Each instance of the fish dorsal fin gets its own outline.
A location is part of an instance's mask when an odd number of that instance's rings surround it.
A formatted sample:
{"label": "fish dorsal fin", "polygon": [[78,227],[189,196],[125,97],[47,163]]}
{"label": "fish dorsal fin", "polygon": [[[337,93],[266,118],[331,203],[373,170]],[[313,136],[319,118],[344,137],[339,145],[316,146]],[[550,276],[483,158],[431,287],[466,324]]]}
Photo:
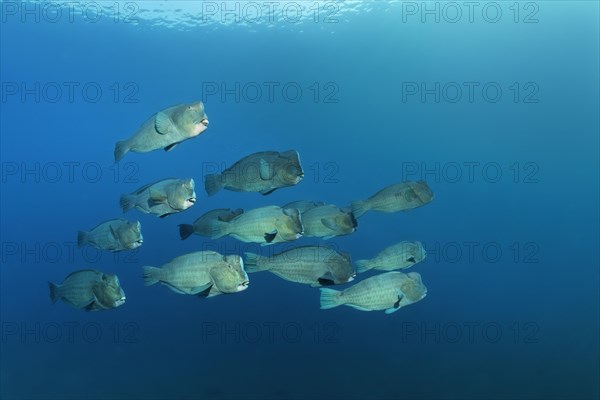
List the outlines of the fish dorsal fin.
{"label": "fish dorsal fin", "polygon": [[102,272],[99,271],[95,269],[83,269],[85,270],[81,270],[75,271],[71,273],[64,278],[63,282],[67,280],[69,278],[79,273],[86,272],[93,272],[97,274],[102,275]]}
{"label": "fish dorsal fin", "polygon": [[138,195],[142,193],[157,183],[159,182],[155,182],[143,186],[136,190],[133,194]]}
{"label": "fish dorsal fin", "polygon": [[156,113],[155,122],[155,127],[157,132],[163,135],[171,134],[177,131],[177,129],[169,116],[163,112]]}

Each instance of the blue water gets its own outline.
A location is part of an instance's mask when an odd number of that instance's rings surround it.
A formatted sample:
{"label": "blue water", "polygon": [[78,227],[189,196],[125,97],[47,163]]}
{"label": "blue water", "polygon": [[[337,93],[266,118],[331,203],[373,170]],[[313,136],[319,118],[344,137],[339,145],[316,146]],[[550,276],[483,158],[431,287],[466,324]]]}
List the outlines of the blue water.
{"label": "blue water", "polygon": [[[299,3],[256,18],[246,3],[229,3],[235,15],[225,13],[220,2],[87,3],[87,18],[79,7],[58,15],[55,3],[3,3],[1,31],[1,144],[2,178],[0,231],[2,236],[0,394],[3,399],[245,398],[304,399],[596,398],[600,397],[599,298],[599,6],[593,1],[477,3],[470,22],[467,6],[420,2],[389,3],[331,2],[305,3],[300,19],[293,14]],[[216,207],[250,208],[302,199],[321,200],[343,206],[393,183],[424,178],[436,194],[432,204],[398,214],[368,213],[360,219],[358,232],[326,242],[358,259],[372,257],[381,249],[402,240],[422,240],[429,257],[410,270],[421,273],[428,297],[391,315],[342,307],[320,311],[318,289],[288,282],[268,273],[252,274],[248,291],[206,299],[179,295],[162,286],[143,287],[141,265],[162,265],[178,255],[207,248],[230,254],[254,248],[230,238],[213,241],[196,235],[181,242],[177,227]],[[77,230],[88,229],[107,219],[122,217],[118,195],[165,177],[194,177],[199,201],[191,209],[164,219],[131,211],[125,218],[141,221],[145,241],[139,251],[114,255],[73,248]],[[257,150],[298,150],[307,175],[299,185],[267,195],[223,191],[210,198],[203,192],[203,175]],[[148,116],[173,104],[203,100],[211,124],[206,132],[167,153],[128,154],[119,165],[113,165],[113,143],[131,135]],[[115,310],[88,313],[49,301],[47,281],[60,282],[70,272],[87,267],[118,274],[127,296],[126,304]],[[422,8],[439,9],[439,21]],[[301,238],[297,244],[321,243],[316,239]],[[279,245],[262,251],[279,251],[289,247]]]}

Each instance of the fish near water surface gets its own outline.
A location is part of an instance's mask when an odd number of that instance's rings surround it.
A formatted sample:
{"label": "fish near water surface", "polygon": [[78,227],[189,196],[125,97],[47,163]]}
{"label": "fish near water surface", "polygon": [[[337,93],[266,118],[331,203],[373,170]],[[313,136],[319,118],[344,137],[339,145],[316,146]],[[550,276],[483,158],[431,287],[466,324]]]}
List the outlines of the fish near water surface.
{"label": "fish near water surface", "polygon": [[135,134],[131,137],[125,140],[116,142],[114,153],[115,162],[120,161],[129,151],[133,152],[144,153],[163,148],[167,151],[171,150],[178,144],[199,135],[207,129],[208,125],[208,118],[204,111],[204,106],[202,102],[197,102],[189,104],[181,104],[173,106],[159,112],[144,122]]}

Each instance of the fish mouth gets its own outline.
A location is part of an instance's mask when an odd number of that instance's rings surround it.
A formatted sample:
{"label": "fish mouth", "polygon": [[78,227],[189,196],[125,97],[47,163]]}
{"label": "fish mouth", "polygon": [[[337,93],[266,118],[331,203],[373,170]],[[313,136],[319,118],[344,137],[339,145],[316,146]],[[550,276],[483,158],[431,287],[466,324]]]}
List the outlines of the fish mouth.
{"label": "fish mouth", "polygon": [[247,289],[249,285],[249,281],[247,280],[238,285],[238,292],[241,291],[245,290]]}
{"label": "fish mouth", "polygon": [[193,204],[196,202],[196,198],[194,196],[193,198],[189,198],[188,201],[189,202]]}
{"label": "fish mouth", "polygon": [[120,306],[124,304],[126,300],[126,297],[124,296],[119,299],[115,301],[115,305],[116,307]]}
{"label": "fish mouth", "polygon": [[200,123],[206,127],[209,125],[209,120],[206,118],[203,119],[198,122]]}
{"label": "fish mouth", "polygon": [[143,239],[139,239],[141,240],[137,240],[135,243],[139,245],[142,245],[143,243]]}

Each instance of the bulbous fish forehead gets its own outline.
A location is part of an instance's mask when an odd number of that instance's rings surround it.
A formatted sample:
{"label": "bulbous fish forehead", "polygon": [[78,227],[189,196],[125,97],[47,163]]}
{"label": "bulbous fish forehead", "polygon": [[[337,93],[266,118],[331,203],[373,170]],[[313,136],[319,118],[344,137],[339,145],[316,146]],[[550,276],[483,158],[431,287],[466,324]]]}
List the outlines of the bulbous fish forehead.
{"label": "bulbous fish forehead", "polygon": [[187,106],[184,110],[184,114],[187,114],[189,118],[190,117],[194,119],[205,117],[206,119],[206,115],[204,110],[204,106],[202,102],[194,102],[196,103],[191,103],[187,105]]}
{"label": "bulbous fish forehead", "polygon": [[188,105],[188,107],[196,111],[203,112],[204,112],[204,106],[202,102],[200,101],[196,101],[198,102],[194,102]]}
{"label": "bulbous fish forehead", "polygon": [[115,285],[119,285],[119,280],[117,276],[113,274],[105,274],[103,277],[104,280],[109,283],[114,283]]}

